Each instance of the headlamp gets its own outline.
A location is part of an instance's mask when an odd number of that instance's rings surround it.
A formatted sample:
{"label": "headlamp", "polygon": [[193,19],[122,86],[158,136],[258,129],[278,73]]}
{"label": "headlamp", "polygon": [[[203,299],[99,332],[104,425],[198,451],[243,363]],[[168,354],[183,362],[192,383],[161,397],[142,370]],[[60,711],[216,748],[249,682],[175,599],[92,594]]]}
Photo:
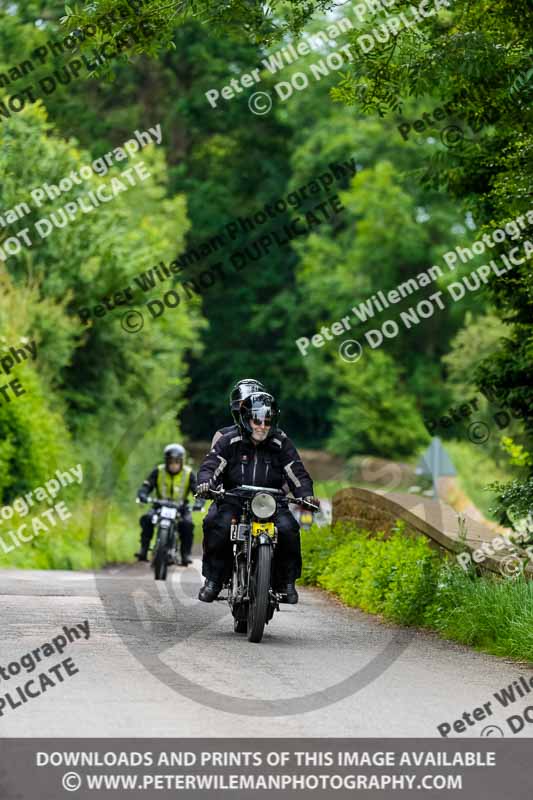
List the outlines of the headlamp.
{"label": "headlamp", "polygon": [[273,496],[264,492],[259,492],[254,497],[251,503],[251,509],[255,516],[261,519],[265,519],[273,515],[276,510],[276,501]]}

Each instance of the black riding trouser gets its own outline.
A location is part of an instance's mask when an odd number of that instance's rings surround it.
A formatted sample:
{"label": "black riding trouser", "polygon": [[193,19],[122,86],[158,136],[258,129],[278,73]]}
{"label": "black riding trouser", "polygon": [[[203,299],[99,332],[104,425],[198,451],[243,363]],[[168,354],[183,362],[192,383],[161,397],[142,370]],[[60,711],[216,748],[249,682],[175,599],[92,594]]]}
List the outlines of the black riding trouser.
{"label": "black riding trouser", "polygon": [[[182,561],[189,556],[192,550],[193,538],[193,525],[191,511],[187,510],[177,524],[177,529],[180,540],[181,552]],[[153,512],[144,513],[140,518],[141,530],[141,547],[148,549],[154,532],[154,526],[152,522],[152,518]]]}
{"label": "black riding trouser", "polygon": [[[231,576],[233,554],[230,538],[230,528],[232,517],[240,515],[236,507],[227,503],[213,503],[204,519],[203,526],[203,555],[202,574],[208,579],[220,584]],[[273,578],[273,586],[277,588],[287,583],[293,583],[301,574],[302,565],[300,543],[300,531],[298,523],[288,509],[280,509],[273,518],[278,531],[278,540],[275,548]]]}

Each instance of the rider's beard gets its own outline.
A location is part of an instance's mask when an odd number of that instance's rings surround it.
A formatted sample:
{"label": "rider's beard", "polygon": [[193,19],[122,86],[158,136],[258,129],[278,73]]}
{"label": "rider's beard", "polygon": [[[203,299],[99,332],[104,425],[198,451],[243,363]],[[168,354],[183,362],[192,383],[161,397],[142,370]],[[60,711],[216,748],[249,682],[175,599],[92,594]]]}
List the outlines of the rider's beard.
{"label": "rider's beard", "polygon": [[267,437],[268,435],[268,431],[263,428],[259,429],[252,432],[252,437],[255,441],[260,442],[264,441]]}

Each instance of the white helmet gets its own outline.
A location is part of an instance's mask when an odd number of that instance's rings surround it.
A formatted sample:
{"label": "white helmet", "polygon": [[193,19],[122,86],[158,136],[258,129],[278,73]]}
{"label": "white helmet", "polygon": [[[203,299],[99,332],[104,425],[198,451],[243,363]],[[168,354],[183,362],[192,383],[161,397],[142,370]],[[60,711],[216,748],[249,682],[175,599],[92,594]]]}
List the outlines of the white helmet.
{"label": "white helmet", "polygon": [[166,446],[164,450],[164,454],[165,462],[171,459],[180,459],[184,462],[186,452],[184,447],[178,443],[173,443]]}

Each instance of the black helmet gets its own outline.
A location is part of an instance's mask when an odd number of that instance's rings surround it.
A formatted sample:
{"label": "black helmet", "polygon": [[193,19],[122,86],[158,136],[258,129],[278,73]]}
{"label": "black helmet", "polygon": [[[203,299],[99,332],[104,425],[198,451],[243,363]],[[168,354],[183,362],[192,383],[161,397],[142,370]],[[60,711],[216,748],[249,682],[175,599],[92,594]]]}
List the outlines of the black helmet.
{"label": "black helmet", "polygon": [[239,425],[242,434],[252,435],[251,421],[264,422],[270,422],[270,428],[268,434],[269,437],[275,432],[279,414],[277,403],[273,396],[265,392],[254,392],[244,399],[240,406],[239,417]]}
{"label": "black helmet", "polygon": [[166,446],[164,450],[164,457],[166,465],[170,460],[180,460],[184,461],[185,457],[185,450],[183,446],[177,443],[173,443]]}
{"label": "black helmet", "polygon": [[254,379],[244,379],[237,382],[231,391],[229,399],[230,403],[230,408],[234,421],[238,426],[240,424],[239,415],[239,411],[242,401],[251,394],[255,392],[266,392],[265,387],[258,381]]}

